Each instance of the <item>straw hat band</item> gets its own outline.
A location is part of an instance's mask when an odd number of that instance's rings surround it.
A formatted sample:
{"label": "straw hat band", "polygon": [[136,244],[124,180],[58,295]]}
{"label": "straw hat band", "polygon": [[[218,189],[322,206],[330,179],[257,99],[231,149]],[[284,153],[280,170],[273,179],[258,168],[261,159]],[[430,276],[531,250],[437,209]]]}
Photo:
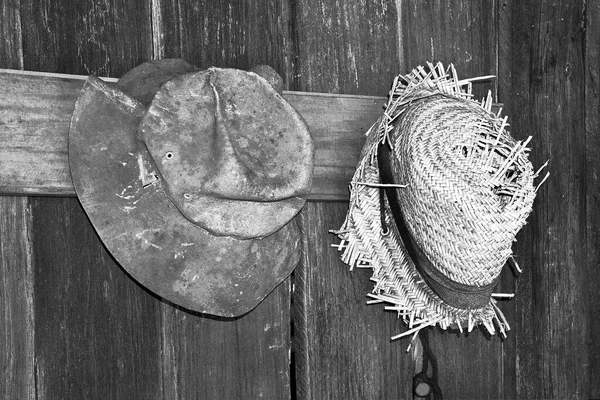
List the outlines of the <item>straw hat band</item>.
{"label": "straw hat band", "polygon": [[[488,303],[493,290],[499,280],[497,276],[491,283],[482,286],[468,285],[449,279],[434,266],[417,243],[412,239],[398,203],[397,193],[395,187],[387,187],[385,191],[393,218],[403,243],[416,268],[430,289],[449,305],[461,309],[477,309],[485,307]],[[391,150],[387,145],[383,144],[378,147],[377,158],[381,183],[394,185],[398,183],[394,181],[390,161]]]}

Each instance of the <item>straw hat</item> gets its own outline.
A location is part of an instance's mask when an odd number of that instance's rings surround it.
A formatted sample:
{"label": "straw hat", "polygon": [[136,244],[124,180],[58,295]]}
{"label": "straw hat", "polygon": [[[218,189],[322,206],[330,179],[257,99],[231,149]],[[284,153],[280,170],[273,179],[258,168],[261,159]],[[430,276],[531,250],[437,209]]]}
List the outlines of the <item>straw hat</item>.
{"label": "straw hat", "polygon": [[427,326],[438,325],[444,329],[451,327],[469,330],[482,323],[492,335],[498,329],[503,335],[509,328],[492,292],[502,268],[512,255],[511,245],[530,212],[537,189],[534,185],[535,173],[528,159],[527,143],[514,140],[506,129],[506,120],[491,112],[491,94],[481,103],[471,100],[471,80],[459,81],[452,65],[446,70],[442,64],[429,64],[395,79],[384,114],[369,130],[350,188],[351,193],[348,213],[343,226],[336,232],[341,240],[342,260],[352,267],[372,268],[375,285],[369,303],[387,303],[386,309],[397,311],[410,328],[392,339],[415,333]]}
{"label": "straw hat", "polygon": [[237,316],[249,311],[290,274],[300,257],[299,228],[293,218],[303,206],[311,186],[314,150],[311,136],[303,119],[277,92],[271,82],[276,73],[270,68],[260,70],[262,75],[233,69],[212,68],[202,71],[180,60],[164,60],[144,64],[131,71],[114,88],[94,77],[87,80],[75,106],[69,133],[69,160],[73,183],[78,197],[104,244],[124,269],[143,285],[166,300],[191,310],[222,316]]}

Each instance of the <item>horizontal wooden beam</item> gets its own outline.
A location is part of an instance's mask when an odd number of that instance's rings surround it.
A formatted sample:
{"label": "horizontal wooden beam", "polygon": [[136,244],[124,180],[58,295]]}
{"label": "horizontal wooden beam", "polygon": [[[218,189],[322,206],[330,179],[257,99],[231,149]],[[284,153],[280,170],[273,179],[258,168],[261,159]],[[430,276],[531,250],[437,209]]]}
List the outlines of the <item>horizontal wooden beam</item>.
{"label": "horizontal wooden beam", "polygon": [[[74,105],[86,76],[42,73],[0,69],[0,172],[0,194],[75,196],[69,172],[67,141],[70,120]],[[294,92],[287,91],[283,95],[304,117],[313,135],[316,150],[313,188],[309,199],[317,201],[343,201],[348,199],[348,185],[356,166],[366,131],[382,113],[386,98],[380,97]]]}
{"label": "horizontal wooden beam", "polygon": [[[0,194],[75,196],[68,164],[68,129],[73,108],[86,76],[21,71],[0,69],[0,172]],[[282,94],[304,117],[312,133],[315,143],[315,165],[312,191],[309,200],[318,201],[346,201],[349,196],[348,186],[357,163],[364,140],[364,134],[382,113],[387,99],[382,97],[297,92],[287,91]],[[109,77],[108,81],[117,81]]]}

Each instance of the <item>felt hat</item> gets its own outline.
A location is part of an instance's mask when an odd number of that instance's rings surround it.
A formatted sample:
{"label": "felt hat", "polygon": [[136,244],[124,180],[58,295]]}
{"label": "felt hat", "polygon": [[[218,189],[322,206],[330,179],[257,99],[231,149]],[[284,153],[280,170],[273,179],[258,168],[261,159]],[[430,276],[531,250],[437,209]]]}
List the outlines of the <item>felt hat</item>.
{"label": "felt hat", "polygon": [[292,271],[299,259],[301,248],[298,225],[293,218],[303,206],[311,187],[314,152],[311,135],[303,119],[272,85],[279,77],[270,67],[258,69],[260,74],[233,69],[210,68],[203,71],[181,60],[163,60],[143,64],[129,72],[114,87],[94,77],[88,78],[76,103],[69,132],[69,162],[75,191],[98,234],[110,252],[126,271],[141,284],[166,300],[193,311],[228,317],[241,315],[252,309]]}
{"label": "felt hat", "polygon": [[503,334],[510,327],[497,305],[496,297],[502,295],[492,293],[502,269],[512,255],[511,245],[531,210],[537,189],[533,181],[537,175],[528,159],[527,140],[522,142],[514,140],[507,131],[506,119],[492,113],[492,95],[482,102],[472,100],[470,80],[458,81],[454,67],[444,68],[442,64],[429,64],[395,79],[384,114],[369,130],[350,188],[351,196],[346,220],[337,233],[341,241],[342,260],[351,266],[372,268],[374,285],[369,303],[387,303],[386,309],[397,311],[410,328],[392,339],[412,334],[427,326],[438,325],[442,328],[470,329],[482,323],[492,335],[498,330]]}

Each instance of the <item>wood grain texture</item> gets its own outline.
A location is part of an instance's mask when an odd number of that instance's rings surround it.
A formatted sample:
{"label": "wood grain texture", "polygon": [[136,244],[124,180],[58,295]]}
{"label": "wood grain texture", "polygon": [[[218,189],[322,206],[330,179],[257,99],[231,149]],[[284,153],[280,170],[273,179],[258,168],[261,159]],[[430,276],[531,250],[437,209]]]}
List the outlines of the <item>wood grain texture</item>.
{"label": "wood grain texture", "polygon": [[600,268],[596,267],[600,264],[600,159],[600,111],[600,0],[586,1],[585,12],[585,31],[584,66],[586,119],[585,120],[585,148],[586,154],[585,177],[586,199],[586,246],[585,250],[587,257],[587,293],[589,304],[588,312],[589,332],[587,342],[590,347],[589,353],[589,364],[590,386],[588,394],[589,398],[600,398],[600,343],[596,337],[596,333],[600,331],[600,320],[598,316],[600,308]]}
{"label": "wood grain texture", "polygon": [[152,17],[150,1],[128,1],[86,0],[74,2],[67,0],[50,1],[40,0],[21,0],[21,20],[27,22],[23,24],[24,69],[34,71],[57,72],[119,77],[133,67],[152,58]]}
{"label": "wood grain texture", "polygon": [[0,372],[0,399],[35,399],[34,336],[33,303],[33,271],[30,239],[31,227],[31,216],[27,197],[9,197],[0,197]]}
{"label": "wood grain texture", "polygon": [[[393,313],[385,313],[381,307],[366,305],[366,294],[372,289],[368,271],[349,272],[348,267],[339,260],[339,253],[330,245],[338,240],[327,231],[341,227],[347,208],[347,203],[309,203],[302,213],[303,235],[306,250],[303,262],[296,270],[294,301],[294,331],[296,366],[296,391],[298,399],[349,399],[376,398],[387,399],[411,397],[413,366],[405,345],[390,342],[390,337],[402,327]],[[393,4],[368,2],[301,1],[296,3],[299,48],[297,89],[355,94],[386,95],[397,72],[396,11]],[[331,149],[343,144],[340,135],[331,134]],[[355,162],[350,173],[355,169]]]}
{"label": "wood grain texture", "polygon": [[[505,363],[510,368],[514,368],[515,354],[510,352],[505,344],[509,339],[503,340],[499,337],[489,335],[485,329],[475,329],[470,333],[464,334],[454,331],[445,331],[436,328],[430,331],[429,337],[431,350],[436,357],[438,365],[438,379],[444,398],[455,399],[509,399],[514,398],[514,388],[505,388]],[[507,334],[514,335],[514,329]],[[515,328],[513,323],[510,327]]]}
{"label": "wood grain texture", "polygon": [[[522,46],[528,39],[523,36],[519,41],[519,35],[513,38],[513,34],[525,27],[513,27],[512,14],[512,2],[503,0],[497,2],[498,18],[498,64],[497,97],[498,101],[509,101],[513,98],[515,91],[513,84],[513,56],[518,56],[520,51],[524,51]],[[509,339],[503,341],[504,372],[503,376],[504,382],[505,398],[517,398],[517,375],[521,361],[516,348],[517,339],[523,332],[523,328],[519,323],[517,316],[517,298],[508,302],[503,302],[507,305],[502,309],[511,325],[512,329],[509,333]],[[517,235],[517,242],[513,243],[513,253],[524,269],[529,267],[527,260],[531,253],[530,233],[528,233],[529,226],[526,225],[524,230]],[[506,293],[515,293],[519,296],[523,296],[521,292],[516,290],[518,282],[522,278],[518,272],[510,268],[509,272],[505,270],[501,276],[498,291]],[[513,113],[519,113],[518,109],[506,104],[503,112],[509,116],[509,122],[511,126],[519,117]],[[527,137],[528,131],[521,131],[522,127],[514,125],[509,128],[512,135],[522,140]]]}
{"label": "wood grain texture", "polygon": [[[45,269],[49,260],[61,270],[51,274],[57,278],[51,282],[42,282],[36,287],[39,343],[45,343],[38,348],[40,374],[37,388],[43,398],[69,397],[74,398],[195,398],[204,394],[232,393],[234,398],[258,398],[261,393],[267,398],[289,398],[289,287],[282,285],[250,315],[233,323],[218,321],[176,310],[171,306],[160,302],[137,285],[115,265],[106,253],[98,254],[98,248],[103,249],[76,200],[53,200],[37,198],[37,213],[45,216],[54,215],[61,222],[78,220],[77,226],[69,225],[52,233],[57,242],[43,243],[37,238]],[[79,54],[69,53],[64,57],[71,58],[63,69],[52,60],[48,61],[50,71],[88,73],[104,73],[117,76],[128,69],[129,58],[119,61],[108,56],[121,46],[125,48],[134,43],[130,36],[113,36],[117,30],[107,30],[108,52],[93,49],[88,62]],[[108,4],[95,4],[91,10],[95,15],[97,25],[116,26],[128,22],[127,18],[119,20],[112,10],[120,9],[121,3],[107,9]],[[61,32],[83,29],[82,37],[87,38],[86,30],[76,25],[90,16],[78,10],[73,17],[75,26],[60,26],[55,29]],[[53,309],[46,300],[53,297],[60,297]],[[42,221],[37,226],[42,233],[42,226],[53,226]],[[161,45],[153,42],[154,53]],[[77,243],[70,234],[82,240]],[[153,14],[153,22],[161,19]],[[78,307],[67,307],[76,302]]]}
{"label": "wood grain texture", "polygon": [[534,165],[539,166],[550,158],[550,178],[539,190],[529,224],[524,230],[519,247],[520,262],[524,270],[517,283],[516,310],[517,398],[589,398],[590,380],[597,380],[590,369],[590,355],[599,350],[592,339],[591,320],[597,318],[597,309],[591,310],[590,292],[597,291],[597,274],[588,274],[586,247],[586,194],[588,190],[597,191],[597,187],[586,186],[586,174],[597,175],[597,170],[586,171],[586,114],[584,50],[585,6],[583,1],[556,3],[528,1],[510,4],[510,18],[512,29],[511,85],[504,100],[512,116],[512,130],[518,138],[533,135],[531,158]]}
{"label": "wood grain texture", "polygon": [[[439,0],[426,1],[414,0],[396,0],[399,11],[398,35],[402,50],[400,54],[400,66],[402,71],[408,71],[428,61],[455,65],[460,78],[465,78],[497,74],[497,13],[496,0],[487,2],[464,0],[453,0],[449,1]],[[496,90],[487,83],[475,84],[473,90],[476,99],[486,96],[488,90]]]}
{"label": "wood grain texture", "polygon": [[[68,165],[68,131],[72,110],[82,84],[81,77],[56,76],[30,73],[0,72],[0,139],[5,144],[0,150],[0,193],[75,196]],[[343,200],[348,198],[348,184],[352,176],[364,139],[364,133],[379,116],[386,99],[381,97],[321,94],[317,93],[284,92],[284,97],[297,109],[307,122],[315,142],[315,175],[310,200]]]}
{"label": "wood grain texture", "polygon": [[70,119],[76,99],[83,83],[79,80],[73,80],[30,75],[8,74],[3,76],[0,92],[0,137],[3,145],[0,149],[0,171],[2,171],[2,193],[60,195],[74,195],[68,164],[68,132]]}
{"label": "wood grain texture", "polygon": [[[531,157],[535,167],[550,159],[551,177],[540,190],[532,215],[514,248],[524,272],[515,285],[509,273],[502,278],[501,291],[517,290],[516,300],[502,305],[512,327],[507,340],[489,339],[478,330],[465,337],[434,330],[428,336],[440,367],[440,384],[446,398],[600,398],[600,342],[594,337],[600,328],[600,276],[599,185],[600,77],[600,0],[566,2],[442,0],[381,2],[324,0],[222,2],[170,0],[87,0],[83,1],[5,0],[0,4],[0,66],[4,68],[115,76],[150,58],[182,57],[200,65],[247,67],[260,63],[272,64],[284,78],[288,90],[385,96],[394,76],[429,60],[454,62],[461,77],[498,73],[497,83],[476,85],[477,97],[492,88],[506,107],[513,136],[521,139],[533,134]],[[3,371],[0,398],[92,398],[290,398],[290,281],[285,282],[251,314],[236,320],[216,320],[192,314],[163,303],[133,282],[105,251],[76,200],[34,198],[31,211],[25,198],[1,197],[0,202],[0,367]],[[347,203],[310,203],[302,213],[305,258],[295,277],[294,334],[298,399],[410,398],[413,366],[403,341],[389,343],[388,337],[404,329],[393,313],[365,304],[364,295],[371,290],[368,271],[349,272],[330,245],[336,238],[326,231],[340,226]],[[66,128],[79,83],[53,78],[16,88],[0,83],[0,192],[73,195],[66,163]],[[302,113],[321,112],[312,125],[317,143],[317,168],[312,200],[344,200],[366,127],[380,114],[383,98],[366,98],[370,106],[353,97],[318,98],[288,92]],[[28,94],[18,114],[11,110],[21,89]],[[63,86],[72,93],[43,99],[43,94]]]}
{"label": "wood grain texture", "polygon": [[294,310],[296,354],[297,399],[399,399],[412,398],[412,379],[414,367],[410,354],[406,353],[407,343],[389,341],[390,337],[404,329],[394,312],[385,312],[381,305],[366,305],[367,295],[372,289],[369,270],[348,271],[348,266],[340,262],[338,252],[330,246],[338,242],[336,237],[328,233],[329,229],[338,229],[344,221],[348,203],[309,203],[302,212],[302,222],[307,251],[301,264],[296,271]]}
{"label": "wood grain texture", "polygon": [[76,199],[63,199],[33,198],[32,202],[35,278],[34,291],[36,360],[37,372],[36,391],[39,399],[75,398],[88,399],[118,399],[161,398],[163,384],[160,370],[161,339],[160,330],[161,318],[159,301],[139,286],[119,268],[103,246]]}
{"label": "wood grain texture", "polygon": [[315,158],[313,182],[309,200],[316,201],[341,201],[349,199],[349,192],[348,187],[354,173],[365,138],[364,134],[369,128],[380,116],[386,101],[385,97],[322,94],[295,92],[288,92],[283,94],[305,119],[313,137],[315,148]]}
{"label": "wood grain texture", "polygon": [[312,1],[295,1],[295,8],[297,32],[298,64],[295,90],[383,96],[387,95],[394,77],[400,72],[397,67],[398,53],[398,44],[396,34],[397,13],[394,3],[386,1],[376,2],[362,0],[351,2],[336,0],[314,0]]}
{"label": "wood grain texture", "polygon": [[197,316],[177,309],[168,305],[162,305],[162,370],[164,386],[163,399],[283,399],[290,398],[290,330],[289,317],[290,281],[286,280],[255,309],[245,316],[235,319],[223,319]]}
{"label": "wood grain texture", "polygon": [[21,28],[20,0],[5,0],[0,3],[0,36],[2,39],[2,44],[0,47],[0,67],[3,68],[23,69],[23,56]]}
{"label": "wood grain texture", "polygon": [[164,0],[160,10],[163,22],[164,52],[166,57],[182,58],[202,68],[207,68],[211,66],[247,69],[260,64],[270,65],[283,77],[285,88],[289,89],[293,76],[295,65],[293,18],[291,7],[292,1],[260,0],[219,2],[200,0],[189,1],[177,0]]}
{"label": "wood grain texture", "polygon": [[[32,227],[28,198],[4,196],[0,198],[0,372],[0,399],[20,399],[33,400],[35,396],[35,364],[34,341],[33,296],[33,266],[30,234]],[[2,40],[0,47],[0,68],[9,68],[22,69],[23,63],[20,10],[20,0],[7,0],[0,3],[0,36]]]}

